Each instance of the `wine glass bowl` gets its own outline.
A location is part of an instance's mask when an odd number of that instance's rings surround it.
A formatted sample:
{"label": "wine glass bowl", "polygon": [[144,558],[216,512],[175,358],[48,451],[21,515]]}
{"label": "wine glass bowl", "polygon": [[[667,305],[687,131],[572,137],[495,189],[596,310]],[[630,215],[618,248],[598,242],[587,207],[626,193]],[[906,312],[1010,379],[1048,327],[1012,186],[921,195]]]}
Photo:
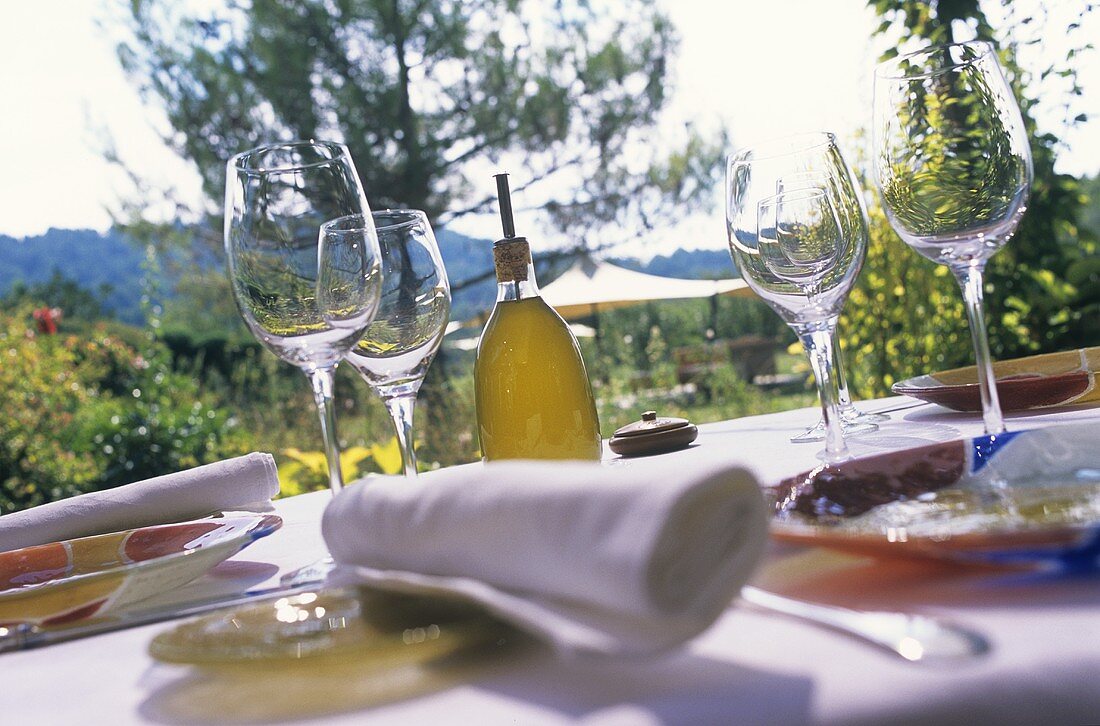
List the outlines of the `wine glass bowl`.
{"label": "wine glass bowl", "polygon": [[1002,246],[1015,230],[1025,210],[1033,171],[1026,131],[1015,100],[997,62],[993,47],[984,41],[929,48],[880,65],[876,73],[874,152],[876,175],[890,221],[902,239],[927,258],[946,264],[986,258]]}
{"label": "wine glass bowl", "polygon": [[353,241],[325,238],[320,229],[325,221],[352,213],[369,214],[369,208],[351,157],[344,145],[329,142],[301,141],[259,147],[232,157],[227,164],[224,235],[230,281],[240,314],[255,337],[279,358],[303,370],[310,379],[321,420],[331,487],[337,493],[343,485],[336,446],[332,375],[337,365],[366,330],[378,307],[381,285],[381,254],[373,231]]}
{"label": "wine glass bowl", "polygon": [[1032,174],[1030,148],[1020,112],[991,45],[982,41],[929,48],[880,65],[876,73],[875,98],[876,123],[873,136],[876,175],[889,220],[899,236],[921,254],[939,263],[952,264],[986,258],[1002,247],[1017,227],[1026,209]]}
{"label": "wine glass bowl", "polygon": [[[348,353],[346,358],[385,405],[394,423],[406,475],[415,475],[417,470],[412,419],[416,397],[443,338],[449,317],[451,297],[447,275],[432,228],[425,214],[417,210],[382,210],[374,213],[370,227],[377,230],[383,263],[383,286],[378,314],[358,343]],[[328,233],[354,237],[364,225],[363,217],[354,215],[330,222],[324,227]]]}
{"label": "wine glass bowl", "polygon": [[[790,326],[821,322],[837,315],[860,269],[866,247],[867,229],[861,199],[832,134],[816,133],[798,135],[758,145],[731,155],[727,169],[727,230],[731,253],[747,284],[775,310]],[[816,175],[824,179],[835,178],[836,197],[842,197],[845,203],[837,218],[850,215],[852,207],[859,221],[852,233],[843,235],[845,242],[836,249],[834,262],[820,275],[815,296],[811,300],[802,286],[769,268],[769,255],[760,250],[760,203],[777,196],[777,189],[783,189],[783,179],[793,175]],[[765,236],[764,247],[768,247],[772,237]],[[768,230],[774,236],[774,226]]]}
{"label": "wine glass bowl", "polygon": [[880,64],[875,73],[873,141],[874,172],[888,219],[902,240],[923,256],[950,268],[961,285],[974,345],[986,432],[993,435],[1005,431],[993,377],[983,310],[983,273],[986,260],[1009,240],[1026,210],[1032,175],[1030,147],[1020,111],[990,43],[970,42],[927,48]]}
{"label": "wine glass bowl", "polygon": [[836,263],[843,245],[837,215],[824,189],[805,188],[800,190],[779,193],[758,203],[758,244],[764,263],[776,276],[795,284],[806,294],[808,301],[815,296],[824,276]]}

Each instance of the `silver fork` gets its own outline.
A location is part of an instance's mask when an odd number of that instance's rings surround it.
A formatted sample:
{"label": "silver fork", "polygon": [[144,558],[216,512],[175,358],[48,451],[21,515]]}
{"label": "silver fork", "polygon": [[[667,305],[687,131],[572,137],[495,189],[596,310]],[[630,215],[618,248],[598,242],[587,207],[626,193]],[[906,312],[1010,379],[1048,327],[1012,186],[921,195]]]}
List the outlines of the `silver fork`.
{"label": "silver fork", "polygon": [[753,587],[743,587],[741,593],[741,600],[760,610],[777,613],[821,625],[856,638],[893,653],[910,662],[931,663],[977,657],[989,651],[990,645],[986,638],[975,631],[930,617],[896,612],[862,611],[810,603],[781,596]]}

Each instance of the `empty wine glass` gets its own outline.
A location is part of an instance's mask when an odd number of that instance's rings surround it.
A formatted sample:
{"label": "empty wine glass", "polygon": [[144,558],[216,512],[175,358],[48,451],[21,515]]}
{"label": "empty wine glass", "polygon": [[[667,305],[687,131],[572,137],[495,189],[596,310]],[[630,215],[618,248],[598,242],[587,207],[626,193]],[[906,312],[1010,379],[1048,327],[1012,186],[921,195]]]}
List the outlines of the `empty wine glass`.
{"label": "empty wine glass", "polygon": [[[727,232],[732,259],[751,288],[794,329],[807,352],[814,371],[825,424],[826,457],[833,461],[847,454],[841,423],[833,356],[833,339],[837,318],[858,273],[865,254],[867,240],[865,211],[851,171],[845,162],[831,133],[816,133],[793,136],[739,151],[728,158],[726,193]],[[817,188],[776,193],[783,178],[798,174],[817,174],[833,180],[831,194]]]}
{"label": "empty wine glass", "polygon": [[[853,435],[877,431],[877,423],[889,420],[889,416],[885,414],[865,412],[856,407],[852,401],[846,377],[846,368],[842,349],[839,343],[839,336],[833,335],[834,348],[833,353],[841,421],[845,435]],[[782,177],[777,183],[776,193],[801,189],[820,189],[835,197],[837,187],[831,177],[827,176],[820,172],[797,172]],[[860,214],[839,216],[838,220],[845,236],[867,233]],[[798,436],[792,437],[791,441],[797,443],[820,441],[825,438],[825,424],[822,418],[817,423]]]}
{"label": "empty wine glass", "polygon": [[982,41],[931,47],[878,65],[875,75],[873,145],[875,175],[889,220],[902,239],[923,256],[949,267],[961,286],[974,346],[986,434],[995,435],[1005,430],[994,380],[983,311],[983,274],[986,261],[1012,237],[1025,211],[1032,177],[1032,163],[1028,139],[1018,106],[998,63],[993,46]]}
{"label": "empty wine glass", "polygon": [[321,226],[327,220],[352,213],[369,215],[369,208],[350,155],[343,145],[325,142],[301,141],[259,147],[232,157],[228,162],[224,233],[229,272],[236,303],[245,322],[260,342],[277,356],[303,370],[311,382],[320,417],[332,492],[338,494],[343,484],[337,445],[333,399],[333,376],[338,363],[365,332],[378,307],[381,289],[381,254],[373,232],[350,239],[323,236]]}
{"label": "empty wine glass", "polygon": [[353,238],[376,228],[383,259],[383,290],[378,314],[359,342],[349,352],[346,358],[385,405],[393,421],[402,456],[405,475],[416,476],[417,462],[414,447],[413,417],[416,397],[443,337],[448,320],[451,300],[448,279],[434,235],[426,215],[418,210],[386,210],[373,213],[373,225],[357,214],[327,223],[324,228],[327,234]]}

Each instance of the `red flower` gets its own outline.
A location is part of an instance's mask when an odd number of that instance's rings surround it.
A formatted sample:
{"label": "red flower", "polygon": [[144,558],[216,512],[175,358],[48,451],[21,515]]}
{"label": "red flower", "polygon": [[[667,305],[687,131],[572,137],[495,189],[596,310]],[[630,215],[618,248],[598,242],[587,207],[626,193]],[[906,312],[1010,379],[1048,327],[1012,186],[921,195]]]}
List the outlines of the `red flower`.
{"label": "red flower", "polygon": [[58,333],[57,322],[62,316],[62,310],[58,308],[43,307],[33,311],[33,317],[35,321],[38,332],[42,334],[50,335]]}

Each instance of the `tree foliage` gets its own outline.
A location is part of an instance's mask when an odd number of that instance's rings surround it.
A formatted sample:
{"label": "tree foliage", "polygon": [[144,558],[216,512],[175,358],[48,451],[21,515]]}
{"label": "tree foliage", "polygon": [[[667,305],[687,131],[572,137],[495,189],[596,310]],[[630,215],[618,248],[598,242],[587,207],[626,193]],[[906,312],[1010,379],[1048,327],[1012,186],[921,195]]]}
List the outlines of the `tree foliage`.
{"label": "tree foliage", "polygon": [[265,0],[232,2],[199,15],[182,10],[172,0],[134,0],[127,15],[131,38],[119,46],[120,61],[146,96],[162,104],[173,129],[166,141],[199,169],[212,216],[219,215],[226,159],[234,153],[268,141],[325,137],[348,144],[373,207],[419,207],[435,224],[486,209],[493,199],[487,164],[514,163],[515,187],[528,189],[551,221],[577,241],[589,240],[594,231],[629,222],[631,235],[669,204],[686,205],[714,183],[721,138],[711,145],[689,128],[668,156],[658,156],[652,136],[670,89],[670,65],[678,43],[672,26],[653,0],[596,5],[580,0],[544,4],[514,0]]}
{"label": "tree foliage", "polygon": [[959,289],[947,266],[932,264],[901,242],[891,228],[880,205],[872,205],[869,210],[870,242],[861,275],[843,311],[839,328],[843,338],[850,387],[865,396],[884,395],[893,383],[921,373],[955,367],[972,362],[972,349]]}

